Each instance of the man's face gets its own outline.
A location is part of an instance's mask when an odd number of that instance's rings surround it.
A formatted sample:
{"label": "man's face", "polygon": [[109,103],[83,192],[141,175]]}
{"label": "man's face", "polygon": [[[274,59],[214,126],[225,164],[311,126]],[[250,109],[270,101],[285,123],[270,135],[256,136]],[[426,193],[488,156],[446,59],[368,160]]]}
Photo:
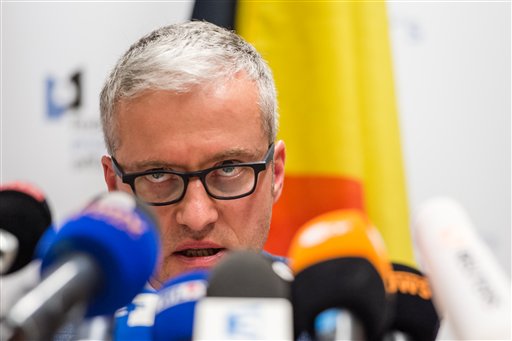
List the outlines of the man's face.
{"label": "man's face", "polygon": [[[200,170],[231,161],[238,162],[254,162],[263,160],[269,145],[267,137],[263,130],[258,104],[258,94],[256,85],[241,75],[235,79],[196,89],[189,93],[178,94],[167,91],[157,91],[147,92],[134,99],[121,102],[116,111],[120,144],[114,156],[126,174],[154,169],[167,169],[186,172]],[[280,195],[284,176],[284,163],[285,153],[283,141],[278,141],[275,146],[274,163],[274,176],[271,163],[259,176],[255,192],[248,196],[233,200],[219,200],[209,197],[199,178],[191,178],[185,196],[180,202],[166,206],[154,207],[160,223],[162,244],[161,264],[151,283],[158,288],[170,278],[185,271],[197,268],[208,268],[217,263],[227,250],[242,249],[262,249],[268,235],[272,206]],[[109,190],[123,190],[131,193],[129,185],[123,184],[113,171],[110,158],[105,156],[102,160],[105,178]]]}

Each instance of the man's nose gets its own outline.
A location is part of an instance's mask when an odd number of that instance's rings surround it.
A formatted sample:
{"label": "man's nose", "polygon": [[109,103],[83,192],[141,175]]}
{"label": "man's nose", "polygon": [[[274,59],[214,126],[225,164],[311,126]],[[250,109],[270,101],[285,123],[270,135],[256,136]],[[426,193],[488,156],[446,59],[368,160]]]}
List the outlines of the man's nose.
{"label": "man's nose", "polygon": [[216,222],[218,218],[218,212],[215,203],[215,199],[209,196],[199,178],[194,178],[190,180],[186,193],[184,197],[178,204],[178,208],[176,217],[178,224],[186,226],[193,230],[200,231],[211,224]]}

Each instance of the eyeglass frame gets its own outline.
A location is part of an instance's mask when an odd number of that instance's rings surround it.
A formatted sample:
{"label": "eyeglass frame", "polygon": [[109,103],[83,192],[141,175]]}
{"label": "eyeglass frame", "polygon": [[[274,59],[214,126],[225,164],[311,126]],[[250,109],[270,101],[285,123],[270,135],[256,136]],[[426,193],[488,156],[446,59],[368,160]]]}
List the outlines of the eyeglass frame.
{"label": "eyeglass frame", "polygon": [[[125,173],[115,157],[111,155],[112,164],[115,174],[120,177],[123,183],[130,185],[134,195],[138,196],[135,187],[135,179],[141,176],[145,176],[155,174],[171,174],[176,175],[182,178],[184,185],[182,193],[177,199],[160,203],[156,202],[146,202],[146,204],[153,206],[164,206],[174,204],[182,200],[186,194],[190,178],[197,177],[199,178],[208,195],[213,198],[219,200],[234,200],[251,195],[255,191],[258,181],[259,173],[267,169],[267,164],[273,161],[274,151],[274,143],[271,143],[262,161],[242,163],[224,165],[220,165],[201,170],[190,172],[182,172],[170,170],[160,169],[129,173]],[[249,167],[253,169],[254,173],[254,184],[249,192],[231,197],[225,197],[212,194],[208,188],[206,181],[206,176],[211,172],[215,170],[227,167]]]}

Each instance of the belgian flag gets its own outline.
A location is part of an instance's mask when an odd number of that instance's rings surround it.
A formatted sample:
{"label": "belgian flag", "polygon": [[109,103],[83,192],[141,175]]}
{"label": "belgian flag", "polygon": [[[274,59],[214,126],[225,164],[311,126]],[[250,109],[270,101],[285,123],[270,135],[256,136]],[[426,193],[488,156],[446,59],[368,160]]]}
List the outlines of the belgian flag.
{"label": "belgian flag", "polygon": [[345,208],[356,208],[364,211],[383,235],[391,260],[399,263],[414,264],[400,138],[400,134],[394,85],[386,3],[382,1],[275,1],[227,0],[221,1],[197,0],[193,12],[193,19],[206,20],[234,30],[257,48],[273,70],[278,94],[280,121],[279,138],[284,140],[287,148],[286,172],[283,194],[274,209],[271,230],[265,250],[275,254],[286,255],[289,244],[297,229],[307,221],[325,212]]}

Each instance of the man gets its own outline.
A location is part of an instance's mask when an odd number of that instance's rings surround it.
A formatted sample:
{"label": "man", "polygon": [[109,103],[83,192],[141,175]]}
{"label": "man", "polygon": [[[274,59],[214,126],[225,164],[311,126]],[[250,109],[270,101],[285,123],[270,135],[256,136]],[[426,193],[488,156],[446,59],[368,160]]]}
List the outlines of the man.
{"label": "man", "polygon": [[172,25],[158,29],[136,42],[117,63],[106,82],[101,94],[101,118],[109,156],[103,156],[102,161],[105,180],[109,190],[121,190],[134,193],[144,201],[154,206],[161,227],[162,253],[158,270],[150,281],[152,288],[157,289],[169,279],[188,270],[213,267],[229,250],[241,249],[262,250],[269,231],[272,207],[281,194],[284,176],[285,148],[283,141],[276,141],[277,111],[275,88],[270,69],[255,49],[234,33],[209,23],[196,21]]}

